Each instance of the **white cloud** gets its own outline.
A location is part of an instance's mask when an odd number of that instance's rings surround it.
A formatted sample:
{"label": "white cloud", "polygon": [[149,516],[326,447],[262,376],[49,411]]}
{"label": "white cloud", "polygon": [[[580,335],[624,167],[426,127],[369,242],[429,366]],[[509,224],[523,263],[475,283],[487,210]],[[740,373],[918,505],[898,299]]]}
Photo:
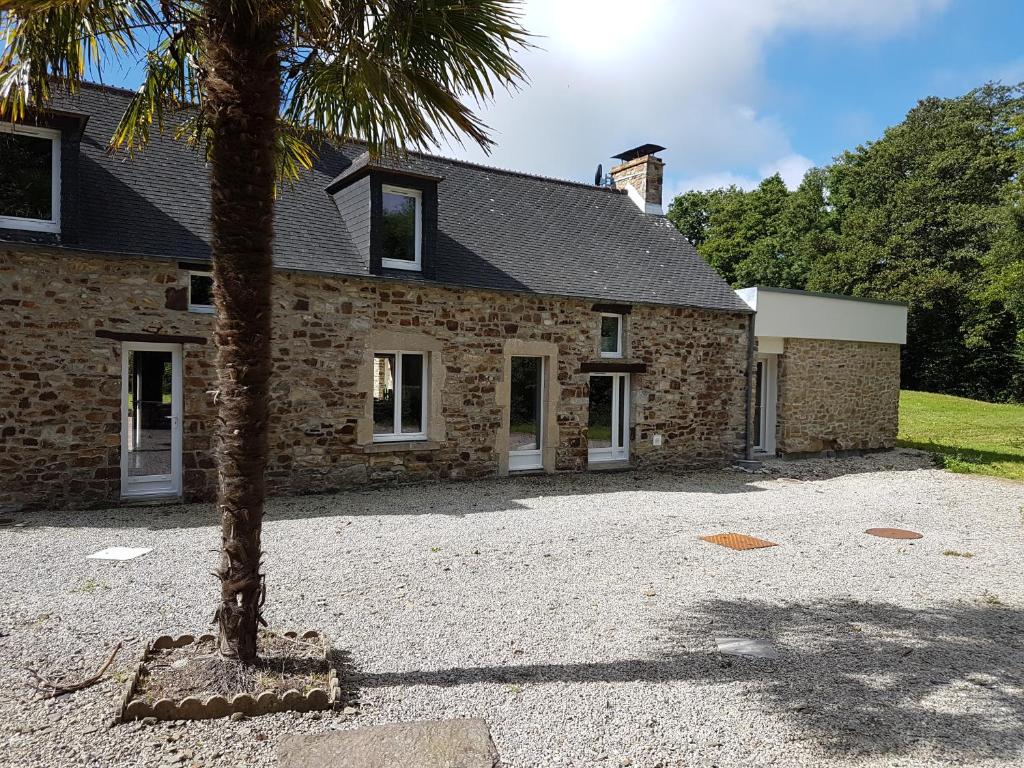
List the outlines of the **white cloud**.
{"label": "white cloud", "polygon": [[877,39],[899,33],[947,5],[947,0],[722,0],[716,3],[694,0],[528,0],[525,10],[524,25],[538,36],[539,49],[520,55],[532,82],[514,95],[503,94],[481,111],[497,142],[490,158],[474,146],[453,147],[448,154],[506,167],[588,181],[598,161],[608,167],[610,155],[647,141],[666,145],[667,187],[678,189],[699,179],[751,184],[776,171],[793,187],[812,162],[791,145],[784,124],[772,113],[773,89],[763,70],[765,46],[779,35],[792,32],[835,33]]}
{"label": "white cloud", "polygon": [[666,206],[671,199],[677,195],[690,190],[706,190],[734,186],[746,190],[753,190],[763,179],[778,173],[788,188],[792,190],[799,186],[805,174],[815,164],[808,158],[794,152],[758,167],[756,174],[741,174],[728,171],[708,173],[691,177],[667,179],[664,190],[664,199]]}
{"label": "white cloud", "polygon": [[762,178],[778,173],[789,189],[795,189],[802,181],[805,173],[815,165],[810,159],[802,155],[793,153],[778,159],[774,162],[762,167],[760,171]]}

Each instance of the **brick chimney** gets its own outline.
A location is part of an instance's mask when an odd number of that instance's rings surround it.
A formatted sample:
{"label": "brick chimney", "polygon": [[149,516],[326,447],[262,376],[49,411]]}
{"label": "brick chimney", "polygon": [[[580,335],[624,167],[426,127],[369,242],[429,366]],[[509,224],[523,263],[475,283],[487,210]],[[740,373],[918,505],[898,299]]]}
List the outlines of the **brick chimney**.
{"label": "brick chimney", "polygon": [[645,213],[656,215],[663,215],[662,202],[662,193],[664,170],[664,162],[654,154],[665,148],[654,144],[644,144],[614,156],[621,163],[611,168],[610,173],[614,186],[618,189],[624,189],[636,205]]}

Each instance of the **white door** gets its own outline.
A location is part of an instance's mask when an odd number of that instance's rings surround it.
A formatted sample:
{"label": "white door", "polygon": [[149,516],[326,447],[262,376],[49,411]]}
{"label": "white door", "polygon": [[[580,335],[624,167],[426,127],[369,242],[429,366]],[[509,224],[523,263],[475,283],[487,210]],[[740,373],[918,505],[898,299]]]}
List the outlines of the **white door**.
{"label": "white door", "polygon": [[514,356],[511,360],[510,380],[509,471],[543,469],[543,445],[544,357]]}
{"label": "white door", "polygon": [[596,463],[627,460],[629,456],[630,409],[629,394],[630,386],[628,373],[594,373],[590,378],[588,433],[588,457],[590,463]]}
{"label": "white door", "polygon": [[181,345],[141,342],[125,342],[122,346],[122,363],[121,494],[126,497],[169,496],[180,495],[182,471],[182,362]]}

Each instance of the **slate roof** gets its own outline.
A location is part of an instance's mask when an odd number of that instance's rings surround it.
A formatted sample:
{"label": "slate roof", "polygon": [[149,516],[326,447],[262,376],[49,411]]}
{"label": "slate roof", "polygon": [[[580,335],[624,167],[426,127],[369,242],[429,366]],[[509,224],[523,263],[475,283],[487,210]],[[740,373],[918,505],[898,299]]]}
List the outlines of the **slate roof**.
{"label": "slate roof", "polygon": [[[450,285],[585,298],[608,302],[664,304],[748,313],[749,308],[666,219],[643,214],[624,193],[590,185],[524,174],[412,152],[400,162],[412,172],[443,178],[438,185],[438,240],[433,281]],[[193,149],[155,131],[151,144],[131,157],[107,154],[104,149],[131,95],[124,90],[85,85],[74,99],[55,99],[54,106],[90,116],[81,145],[79,241],[73,249],[178,259],[209,259],[209,194],[205,165]],[[282,191],[276,207],[274,259],[278,268],[331,274],[369,276],[325,187],[357,162],[365,162],[363,146],[325,147],[312,172]],[[404,272],[386,279],[425,280],[414,273]]]}

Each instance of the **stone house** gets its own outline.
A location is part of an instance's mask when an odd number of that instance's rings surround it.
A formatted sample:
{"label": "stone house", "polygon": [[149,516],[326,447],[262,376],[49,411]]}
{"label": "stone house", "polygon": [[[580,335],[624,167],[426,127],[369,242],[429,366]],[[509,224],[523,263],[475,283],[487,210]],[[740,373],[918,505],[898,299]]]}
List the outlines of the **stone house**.
{"label": "stone house", "polygon": [[[583,471],[628,466],[674,470],[728,464],[753,448],[753,312],[661,215],[662,163],[651,144],[621,154],[609,187],[552,179],[420,154],[393,161],[371,161],[362,146],[324,148],[311,173],[280,191],[275,221],[274,350],[268,479],[272,493],[320,492],[386,482],[484,477],[519,472]],[[215,418],[207,173],[200,156],[183,144],[158,136],[134,157],[106,154],[105,146],[131,95],[126,91],[89,85],[73,98],[57,98],[33,123],[0,128],[0,504],[83,507],[154,498],[211,499],[216,481],[212,452]],[[896,423],[870,423],[850,448],[890,446]],[[816,413],[802,428],[813,433],[821,419]],[[811,435],[795,446],[818,445]]]}

